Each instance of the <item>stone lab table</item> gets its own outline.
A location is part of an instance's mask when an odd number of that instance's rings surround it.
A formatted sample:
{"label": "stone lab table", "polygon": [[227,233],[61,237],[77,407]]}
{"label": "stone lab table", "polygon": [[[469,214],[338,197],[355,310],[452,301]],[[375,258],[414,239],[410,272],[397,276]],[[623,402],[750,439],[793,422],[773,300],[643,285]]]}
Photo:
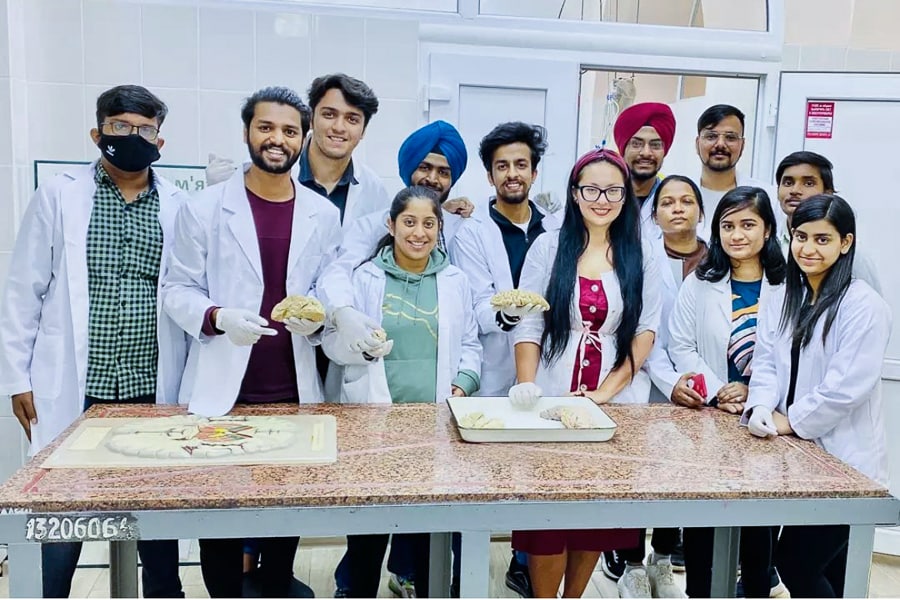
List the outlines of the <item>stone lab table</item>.
{"label": "stone lab table", "polygon": [[[490,532],[535,529],[662,527],[716,527],[712,596],[733,596],[740,526],[819,524],[849,524],[851,533],[845,594],[850,597],[866,596],[875,526],[900,524],[900,501],[878,485],[810,443],[791,437],[758,440],[738,425],[737,418],[713,409],[693,410],[666,405],[603,407],[619,426],[613,440],[603,443],[468,444],[461,440],[445,403],[435,405],[238,407],[235,414],[333,414],[337,419],[338,461],[328,465],[207,466],[127,469],[100,468],[44,469],[39,466],[57,444],[74,430],[74,425],[0,487],[0,542],[9,542],[10,590],[14,596],[41,596],[40,544],[32,541],[36,518],[100,516],[127,515],[136,525],[129,529],[74,528],[86,539],[111,539],[111,594],[123,597],[136,595],[135,539],[188,539],[204,537],[327,536],[346,534],[432,532],[432,596],[445,596],[449,583],[449,532],[462,532],[461,596],[487,596]],[[99,405],[88,410],[87,417],[150,417],[184,413],[183,407]]]}

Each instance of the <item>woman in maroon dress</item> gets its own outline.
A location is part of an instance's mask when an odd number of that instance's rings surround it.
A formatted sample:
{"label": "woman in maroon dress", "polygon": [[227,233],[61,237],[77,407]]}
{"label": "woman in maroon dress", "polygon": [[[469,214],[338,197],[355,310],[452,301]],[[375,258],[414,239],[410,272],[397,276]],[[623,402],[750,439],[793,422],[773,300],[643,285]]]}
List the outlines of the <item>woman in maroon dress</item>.
{"label": "woman in maroon dress", "polygon": [[[570,175],[564,221],[558,235],[542,235],[528,252],[519,288],[544,294],[551,309],[542,315],[525,316],[516,331],[516,363],[518,384],[510,390],[510,398],[520,407],[536,400],[544,392],[555,397],[571,393],[591,398],[597,405],[609,402],[647,403],[651,382],[641,367],[652,348],[660,311],[659,274],[649,246],[641,247],[638,206],[633,196],[628,169],[621,157],[613,151],[598,148],[579,158]],[[529,554],[529,566],[535,597],[554,597],[565,575],[564,597],[581,597],[602,551],[638,545],[638,530],[568,530],[513,532],[513,547]]]}

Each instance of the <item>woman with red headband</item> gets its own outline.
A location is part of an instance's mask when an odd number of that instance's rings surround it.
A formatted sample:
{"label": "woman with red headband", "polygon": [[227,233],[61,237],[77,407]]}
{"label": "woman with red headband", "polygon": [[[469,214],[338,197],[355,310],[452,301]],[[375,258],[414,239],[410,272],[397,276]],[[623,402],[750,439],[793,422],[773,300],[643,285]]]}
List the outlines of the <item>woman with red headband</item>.
{"label": "woman with red headband", "polygon": [[[579,158],[569,177],[564,221],[558,235],[542,235],[529,250],[522,272],[519,288],[543,294],[551,305],[548,313],[524,317],[516,330],[515,358],[518,384],[509,390],[512,404],[525,408],[533,406],[544,392],[557,397],[571,393],[588,397],[598,404],[611,402],[648,403],[650,380],[641,367],[651,350],[659,320],[660,300],[658,287],[659,273],[649,246],[642,247],[638,212],[627,166],[616,152],[597,148]],[[565,574],[563,597],[581,597],[602,551],[635,546],[638,540],[638,530],[559,530],[513,532],[513,548],[528,553],[534,597],[554,597]]]}

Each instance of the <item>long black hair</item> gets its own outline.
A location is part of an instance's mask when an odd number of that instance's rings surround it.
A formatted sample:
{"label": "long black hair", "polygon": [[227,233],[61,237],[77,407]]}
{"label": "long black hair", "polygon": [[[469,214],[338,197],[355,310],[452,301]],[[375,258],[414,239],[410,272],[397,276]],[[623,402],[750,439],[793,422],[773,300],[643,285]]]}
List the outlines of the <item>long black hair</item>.
{"label": "long black hair", "polygon": [[749,207],[761,218],[768,233],[759,257],[767,281],[772,285],[779,285],[785,280],[786,264],[777,239],[777,223],[768,194],[762,188],[747,186],[740,186],[729,191],[723,196],[715,210],[712,222],[708,253],[695,271],[698,279],[705,281],[718,282],[731,273],[732,267],[731,260],[722,247],[720,231],[720,221],[728,215]]}
{"label": "long black hair", "polygon": [[617,368],[629,360],[633,377],[635,370],[631,347],[643,307],[643,261],[638,204],[634,197],[629,171],[621,156],[608,149],[595,149],[579,158],[569,176],[564,220],[558,235],[558,250],[554,261],[546,294],[551,309],[544,313],[545,326],[541,342],[543,360],[548,364],[562,356],[571,335],[571,320],[570,309],[577,279],[577,262],[588,246],[589,235],[575,195],[582,172],[590,164],[601,161],[610,163],[622,173],[626,190],[621,212],[611,224],[608,233],[612,254],[612,264],[621,288],[623,303],[622,319],[616,331],[617,354],[613,368]]}
{"label": "long black hair", "polygon": [[[437,219],[439,227],[438,245],[442,248],[445,246],[443,236],[443,217],[439,194],[430,188],[423,186],[409,186],[399,191],[394,198],[389,209],[389,215],[392,222],[396,222],[397,217],[407,208],[410,201],[414,199],[424,199],[431,201],[434,214]],[[395,238],[389,231],[379,241],[373,253],[369,258],[370,261],[377,256],[386,247],[392,246]]]}
{"label": "long black hair", "polygon": [[854,212],[844,199],[836,195],[824,194],[811,197],[798,205],[791,219],[792,229],[812,221],[825,220],[837,230],[842,240],[851,235],[855,238],[848,251],[840,255],[823,279],[813,304],[813,290],[790,251],[787,266],[787,278],[785,298],[779,329],[784,332],[790,329],[794,341],[806,347],[811,340],[815,326],[822,315],[826,315],[823,332],[823,344],[832,326],[841,302],[851,282],[856,243],[856,224]]}

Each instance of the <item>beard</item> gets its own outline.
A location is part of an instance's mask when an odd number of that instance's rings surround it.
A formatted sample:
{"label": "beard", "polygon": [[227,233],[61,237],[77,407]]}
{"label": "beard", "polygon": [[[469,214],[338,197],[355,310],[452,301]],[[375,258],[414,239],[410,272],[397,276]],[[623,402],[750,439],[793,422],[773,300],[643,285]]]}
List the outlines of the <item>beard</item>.
{"label": "beard", "polygon": [[[257,150],[248,141],[247,145],[251,160],[254,165],[261,170],[267,173],[274,174],[283,174],[290,171],[299,158],[300,154],[299,152],[292,154],[283,146],[276,146],[272,144],[266,144],[262,146]],[[281,149],[285,158],[283,163],[279,164],[270,163],[264,156],[264,153],[267,149],[277,147]]]}
{"label": "beard", "polygon": [[659,168],[651,172],[644,173],[636,171],[632,169],[631,174],[632,179],[637,182],[642,183],[650,180],[656,178],[659,172]]}
{"label": "beard", "polygon": [[711,154],[707,160],[702,163],[713,172],[726,172],[734,169],[736,161],[732,162],[732,155],[719,155],[722,159],[727,158],[727,162],[723,163],[718,161],[714,163],[713,158],[715,157]]}

